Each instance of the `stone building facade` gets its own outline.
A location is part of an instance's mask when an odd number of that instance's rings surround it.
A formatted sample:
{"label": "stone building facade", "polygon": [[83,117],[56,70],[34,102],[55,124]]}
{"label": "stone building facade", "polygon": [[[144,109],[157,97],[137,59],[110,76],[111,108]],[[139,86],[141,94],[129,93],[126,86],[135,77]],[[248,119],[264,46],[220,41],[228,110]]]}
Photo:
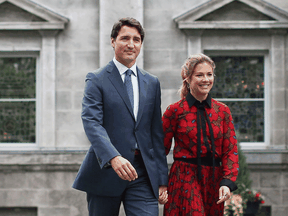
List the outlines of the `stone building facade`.
{"label": "stone building facade", "polygon": [[[134,17],[142,23],[146,31],[143,47],[137,62],[139,66],[159,77],[162,91],[162,110],[164,111],[169,104],[179,100],[178,89],[181,83],[180,69],[185,59],[191,54],[202,52],[208,54],[216,60],[216,85],[215,95],[221,95],[219,99],[236,108],[234,118],[239,120],[239,142],[247,157],[254,188],[262,192],[266,198],[265,206],[271,206],[271,216],[287,216],[288,206],[288,78],[288,2],[283,0],[180,0],[50,0],[0,0],[0,68],[7,63],[6,59],[14,59],[12,66],[19,65],[24,61],[35,62],[31,65],[35,82],[32,96],[18,97],[12,94],[8,96],[1,93],[1,88],[12,88],[0,80],[0,215],[75,216],[87,216],[87,211],[85,194],[70,188],[88,148],[89,143],[83,130],[80,115],[85,76],[87,72],[105,65],[113,58],[113,51],[110,44],[110,33],[112,26],[119,18],[129,16]],[[246,77],[241,64],[248,64],[259,69],[258,75]],[[240,76],[243,80],[239,82],[245,90],[242,97],[232,97],[234,86]],[[22,104],[27,104],[30,120],[25,121],[23,116],[16,117]],[[231,61],[241,65],[237,69],[230,70]],[[249,89],[250,80],[257,82],[254,90]],[[1,77],[6,76],[6,82],[12,78],[0,70]],[[218,94],[221,88],[231,96]],[[227,71],[220,71],[228,61]],[[256,121],[248,120],[242,121],[247,115]],[[32,120],[32,129],[28,129],[29,124]],[[171,153],[167,160],[172,163]],[[248,104],[260,104],[256,107]],[[11,103],[17,108],[11,108]],[[27,138],[21,135],[27,133]],[[243,110],[236,109],[241,106]]]}

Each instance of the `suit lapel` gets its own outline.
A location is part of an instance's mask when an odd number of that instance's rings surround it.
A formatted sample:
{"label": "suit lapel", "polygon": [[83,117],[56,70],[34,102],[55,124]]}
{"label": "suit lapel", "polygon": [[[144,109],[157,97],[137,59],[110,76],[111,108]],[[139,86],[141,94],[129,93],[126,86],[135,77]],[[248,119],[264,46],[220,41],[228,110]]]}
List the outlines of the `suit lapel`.
{"label": "suit lapel", "polygon": [[107,72],[111,74],[108,77],[116,89],[126,105],[130,113],[133,117],[135,119],[131,104],[129,98],[129,97],[125,88],[123,81],[117,68],[113,62],[114,61],[109,62],[107,69]]}
{"label": "suit lapel", "polygon": [[136,127],[137,127],[141,119],[144,109],[146,100],[147,88],[147,81],[145,76],[145,72],[141,70],[137,67],[138,76],[139,92],[139,105],[137,118]]}

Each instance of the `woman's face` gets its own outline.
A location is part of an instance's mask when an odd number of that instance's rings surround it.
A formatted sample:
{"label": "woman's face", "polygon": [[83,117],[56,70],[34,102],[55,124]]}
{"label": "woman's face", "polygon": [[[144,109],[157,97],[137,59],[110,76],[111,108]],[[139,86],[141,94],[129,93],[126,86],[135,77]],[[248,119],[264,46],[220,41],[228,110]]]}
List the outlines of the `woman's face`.
{"label": "woman's face", "polygon": [[190,80],[190,91],[193,96],[197,98],[200,97],[207,97],[213,85],[214,81],[214,74],[213,69],[209,63],[205,62],[204,62],[196,65],[196,66]]}

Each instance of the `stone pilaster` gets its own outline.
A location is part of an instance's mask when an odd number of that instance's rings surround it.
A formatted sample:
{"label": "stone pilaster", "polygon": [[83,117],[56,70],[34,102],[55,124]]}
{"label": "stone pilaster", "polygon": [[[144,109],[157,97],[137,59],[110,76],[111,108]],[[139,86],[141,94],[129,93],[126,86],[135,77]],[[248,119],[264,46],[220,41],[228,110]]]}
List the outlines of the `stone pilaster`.
{"label": "stone pilaster", "polygon": [[285,148],[288,149],[288,102],[287,97],[288,99],[288,61],[287,57],[288,55],[288,36],[286,33],[285,38],[285,96],[286,100],[284,101],[286,101],[285,105],[286,115],[285,119],[286,125],[286,143]]}
{"label": "stone pilaster", "polygon": [[55,147],[55,134],[56,130],[55,125],[56,121],[55,117],[56,101],[55,93],[56,89],[56,37],[58,30],[53,30],[49,31],[43,30],[44,31],[39,31],[42,36],[42,45],[40,55],[41,60],[40,71],[40,84],[37,86],[40,86],[39,96],[36,97],[40,99],[40,101],[37,100],[37,107],[40,107],[40,112],[37,112],[37,117],[42,117],[39,119],[37,118],[37,121],[41,121],[40,126],[41,130],[36,132],[41,133],[37,142],[40,148],[44,148],[47,147],[51,148]]}
{"label": "stone pilaster", "polygon": [[188,35],[188,46],[187,44],[188,50],[188,56],[195,54],[201,53],[203,52],[202,47],[202,41],[201,37],[202,37],[203,30],[197,30],[199,31],[194,31],[190,33],[186,34]]}
{"label": "stone pilaster", "polygon": [[271,34],[271,47],[270,51],[271,61],[271,67],[270,76],[271,80],[270,84],[271,88],[270,90],[271,94],[270,97],[271,101],[270,106],[271,125],[270,129],[271,133],[271,143],[272,148],[285,148],[286,140],[287,140],[286,135],[287,120],[286,116],[285,103],[286,99],[285,94],[286,85],[285,80],[285,34],[288,32],[285,30],[270,30]]}

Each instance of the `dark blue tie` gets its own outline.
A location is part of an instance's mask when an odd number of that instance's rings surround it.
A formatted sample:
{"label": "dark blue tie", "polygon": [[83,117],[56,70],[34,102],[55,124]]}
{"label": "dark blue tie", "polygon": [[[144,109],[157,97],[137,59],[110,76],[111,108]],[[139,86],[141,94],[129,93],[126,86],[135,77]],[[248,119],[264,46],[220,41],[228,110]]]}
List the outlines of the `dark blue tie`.
{"label": "dark blue tie", "polygon": [[132,107],[133,110],[134,108],[134,101],[133,92],[133,88],[131,80],[131,75],[133,72],[133,71],[129,69],[124,73],[126,73],[125,80],[124,79],[124,84],[126,87],[127,91]]}

